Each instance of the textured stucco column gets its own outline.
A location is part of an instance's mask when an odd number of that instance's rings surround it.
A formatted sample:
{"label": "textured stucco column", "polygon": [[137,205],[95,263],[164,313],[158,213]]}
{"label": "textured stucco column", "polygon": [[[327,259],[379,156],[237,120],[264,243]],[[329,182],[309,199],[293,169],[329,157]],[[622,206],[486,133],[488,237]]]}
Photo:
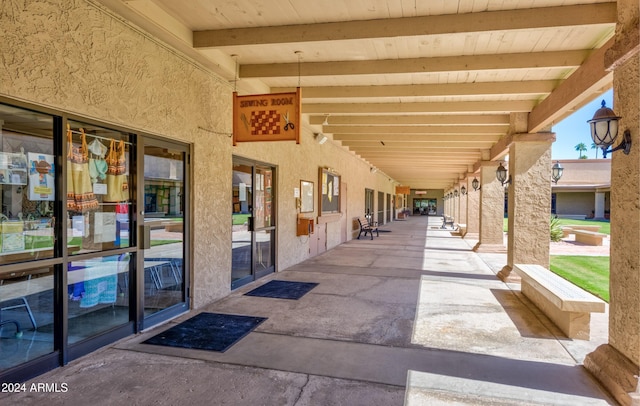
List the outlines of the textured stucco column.
{"label": "textured stucco column", "polygon": [[480,194],[480,201],[479,241],[474,248],[474,251],[483,252],[504,252],[505,250],[503,235],[504,204],[504,188],[500,182],[496,179],[496,170],[499,164],[498,162],[488,161],[482,161],[480,169],[480,181],[481,185]]}
{"label": "textured stucco column", "polygon": [[473,179],[471,177],[467,179],[467,200],[466,198],[467,204],[467,233],[464,238],[473,239],[479,239],[479,211],[480,191],[474,191],[472,184]]}
{"label": "textured stucco column", "polygon": [[638,25],[640,4],[637,0],[618,0],[617,5],[618,21],[614,46],[606,55],[605,63],[614,69],[614,112],[622,117],[619,127],[621,132],[629,128],[632,139],[632,147],[629,155],[625,155],[620,151],[614,152],[611,157],[611,191],[610,214],[611,227],[610,272],[609,342],[599,347],[585,358],[584,365],[622,405],[640,405],[640,303],[640,245],[640,53],[640,29]]}
{"label": "textured stucco column", "polygon": [[513,136],[513,141],[509,148],[509,175],[511,179],[508,190],[508,224],[507,265],[497,274],[502,281],[514,281],[520,279],[515,275],[511,275],[514,263],[537,264],[549,268],[550,227],[551,189],[551,146],[556,134],[550,133],[540,134],[522,134]]}
{"label": "textured stucco column", "polygon": [[[462,192],[462,187],[467,188],[467,181],[465,180],[458,183],[458,190],[460,191],[459,198],[459,205],[457,217],[458,219],[458,223],[463,224],[467,224],[467,194],[463,195]],[[468,189],[467,192],[468,194]]]}
{"label": "textured stucco column", "polygon": [[594,208],[595,206],[594,215],[594,219],[604,219],[605,209],[605,193],[596,191],[595,193],[595,197]]}

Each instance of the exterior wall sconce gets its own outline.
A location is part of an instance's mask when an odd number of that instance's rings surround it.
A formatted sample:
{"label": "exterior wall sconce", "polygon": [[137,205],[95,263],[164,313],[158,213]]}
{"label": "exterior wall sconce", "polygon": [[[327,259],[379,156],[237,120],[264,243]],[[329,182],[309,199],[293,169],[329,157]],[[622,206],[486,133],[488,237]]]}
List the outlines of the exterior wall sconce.
{"label": "exterior wall sconce", "polygon": [[559,161],[556,161],[552,168],[552,180],[556,185],[561,177],[562,177],[564,168],[560,165]]}
{"label": "exterior wall sconce", "polygon": [[315,139],[318,143],[322,145],[323,144],[327,141],[328,138],[322,133],[316,133],[315,135]]}
{"label": "exterior wall sconce", "polygon": [[458,189],[455,189],[453,193],[454,193],[454,197],[457,198],[459,194]]}
{"label": "exterior wall sconce", "polygon": [[507,176],[507,170],[503,165],[501,162],[500,165],[496,171],[496,176],[498,181],[500,181],[503,186],[507,184],[511,183],[511,176],[509,175],[508,179]]}
{"label": "exterior wall sconce", "polygon": [[463,196],[466,195],[467,191],[465,186],[462,186],[460,190],[461,191],[461,195]]}
{"label": "exterior wall sconce", "polygon": [[480,183],[476,177],[474,177],[474,180],[472,182],[472,186],[475,192],[481,189],[481,187]]}
{"label": "exterior wall sconce", "polygon": [[630,153],[631,143],[631,134],[628,129],[624,131],[621,143],[615,148],[609,149],[614,143],[618,134],[618,122],[621,117],[617,116],[612,109],[608,108],[603,99],[601,108],[597,110],[592,119],[587,122],[590,123],[591,137],[596,146],[601,148],[603,152],[603,158],[606,158],[607,153],[616,151],[622,149],[627,156]]}
{"label": "exterior wall sconce", "polygon": [[377,172],[377,168],[372,167],[371,166],[370,171],[372,174]]}

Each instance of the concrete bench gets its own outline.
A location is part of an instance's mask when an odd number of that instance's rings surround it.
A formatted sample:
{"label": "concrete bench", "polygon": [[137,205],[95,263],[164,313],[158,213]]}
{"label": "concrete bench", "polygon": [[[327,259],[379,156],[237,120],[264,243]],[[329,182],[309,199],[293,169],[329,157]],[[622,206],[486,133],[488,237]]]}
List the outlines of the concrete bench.
{"label": "concrete bench", "polygon": [[161,224],[165,226],[164,227],[165,231],[170,232],[183,232],[183,222],[164,222]]}
{"label": "concrete bench", "polygon": [[563,233],[563,237],[567,237],[571,234],[574,234],[574,231],[578,230],[583,231],[599,232],[599,231],[601,227],[597,225],[571,225],[569,226],[564,226],[562,227]]}
{"label": "concrete bench", "polygon": [[603,239],[608,236],[606,234],[590,231],[574,230],[575,237],[575,241],[578,242],[589,245],[598,246],[603,246]]}
{"label": "concrete bench", "polygon": [[571,229],[576,230],[586,231],[599,232],[601,227],[602,226],[596,225],[578,225],[574,224],[569,226]]}
{"label": "concrete bench", "polygon": [[521,278],[521,292],[556,324],[567,337],[588,340],[590,336],[590,314],[594,312],[601,313],[605,312],[605,302],[588,292],[539,265],[533,264],[515,264],[513,269]]}

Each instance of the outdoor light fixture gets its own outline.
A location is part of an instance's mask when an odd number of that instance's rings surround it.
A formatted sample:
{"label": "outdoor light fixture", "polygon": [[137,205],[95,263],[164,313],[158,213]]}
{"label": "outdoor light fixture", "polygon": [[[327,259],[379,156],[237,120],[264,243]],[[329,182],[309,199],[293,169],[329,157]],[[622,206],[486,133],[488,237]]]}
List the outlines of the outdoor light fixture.
{"label": "outdoor light fixture", "polygon": [[474,177],[474,180],[472,182],[472,186],[475,192],[481,189],[480,183],[476,177]]}
{"label": "outdoor light fixture", "polygon": [[501,162],[500,165],[496,171],[496,176],[498,181],[500,181],[503,186],[510,183],[511,181],[511,177],[510,175],[507,179],[507,170],[503,165]]}
{"label": "outdoor light fixture", "polygon": [[630,152],[631,144],[631,134],[628,129],[623,132],[623,139],[617,147],[608,150],[614,143],[618,134],[618,122],[621,117],[617,116],[612,109],[608,108],[603,99],[601,108],[597,110],[592,119],[588,121],[591,131],[591,137],[595,145],[603,150],[603,158],[606,158],[607,153],[616,151],[622,149],[627,156]]}
{"label": "outdoor light fixture", "polygon": [[453,193],[454,193],[454,197],[457,198],[459,194],[458,189],[455,189]]}
{"label": "outdoor light fixture", "polygon": [[564,168],[560,165],[559,161],[556,161],[552,168],[552,178],[553,182],[557,184],[560,178],[562,177]]}
{"label": "outdoor light fixture", "polygon": [[370,171],[372,174],[377,172],[377,168],[372,167],[371,166]]}
{"label": "outdoor light fixture", "polygon": [[466,193],[467,191],[465,186],[462,186],[461,189],[461,193],[463,196],[467,194]]}
{"label": "outdoor light fixture", "polygon": [[316,133],[315,136],[315,140],[320,144],[324,144],[327,140],[328,138],[322,133]]}

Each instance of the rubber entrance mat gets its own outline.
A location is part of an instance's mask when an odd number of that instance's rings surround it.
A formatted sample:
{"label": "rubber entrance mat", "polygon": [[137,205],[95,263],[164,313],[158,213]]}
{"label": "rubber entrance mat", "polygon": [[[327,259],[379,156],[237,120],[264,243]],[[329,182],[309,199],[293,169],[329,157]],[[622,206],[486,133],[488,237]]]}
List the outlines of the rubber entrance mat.
{"label": "rubber entrance mat", "polygon": [[296,282],[277,280],[273,280],[245,294],[246,295],[251,296],[275,298],[298,300],[312,289],[318,285],[318,283]]}
{"label": "rubber entrance mat", "polygon": [[268,318],[214,313],[201,313],[143,342],[147,344],[224,352]]}

